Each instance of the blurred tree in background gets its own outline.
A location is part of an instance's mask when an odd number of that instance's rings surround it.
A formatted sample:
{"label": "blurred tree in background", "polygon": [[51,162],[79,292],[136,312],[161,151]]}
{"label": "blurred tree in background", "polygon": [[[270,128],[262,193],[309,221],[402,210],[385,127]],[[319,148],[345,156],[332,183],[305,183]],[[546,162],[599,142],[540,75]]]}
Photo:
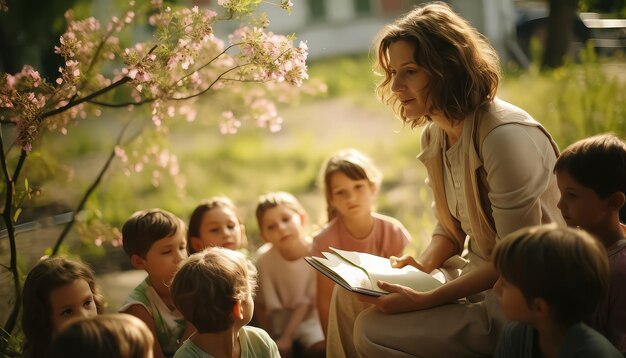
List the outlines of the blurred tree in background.
{"label": "blurred tree in background", "polygon": [[[277,114],[276,103],[293,103],[300,94],[310,90],[302,82],[308,78],[306,66],[307,48],[304,43],[294,46],[295,37],[275,34],[266,30],[267,20],[262,16],[249,16],[260,2],[256,0],[218,1],[224,8],[220,14],[210,9],[179,8],[158,0],[147,2],[130,2],[120,7],[126,9],[119,17],[114,16],[104,24],[94,17],[80,18],[70,9],[63,14],[68,25],[59,40],[43,37],[41,51],[27,52],[29,41],[39,37],[47,26],[56,27],[58,18],[44,11],[59,11],[57,5],[73,5],[74,2],[55,2],[54,7],[32,11],[35,4],[21,3],[23,12],[13,19],[9,12],[1,15],[4,23],[26,21],[25,13],[37,13],[49,19],[14,37],[16,41],[4,41],[8,54],[3,60],[3,67],[10,68],[24,58],[49,65],[44,53],[47,43],[55,44],[53,50],[62,60],[55,77],[49,68],[48,78],[30,65],[25,65],[16,74],[3,73],[0,79],[0,162],[2,181],[0,189],[3,199],[2,217],[10,247],[9,265],[2,265],[10,272],[14,289],[13,307],[3,329],[8,335],[15,329],[21,301],[15,227],[22,211],[22,204],[40,192],[24,171],[29,157],[42,158],[37,149],[46,133],[59,133],[70,138],[73,127],[85,118],[102,116],[103,109],[149,107],[147,113],[139,112],[127,119],[110,145],[109,155],[73,211],[72,217],[59,237],[50,254],[55,255],[89,198],[98,186],[115,158],[119,158],[128,173],[151,170],[154,185],[158,185],[162,172],[175,178],[180,175],[177,157],[167,148],[169,125],[177,121],[195,121],[196,111],[189,105],[205,94],[220,98],[212,110],[221,114],[221,131],[225,134],[235,134],[243,123],[250,122],[275,132],[281,128],[282,118]],[[134,42],[128,32],[132,31],[137,18],[144,18],[153,30],[154,36],[143,42]],[[232,20],[239,22],[240,26],[225,40],[215,37],[213,29],[218,23]],[[280,1],[275,4],[289,12],[292,5],[290,1]],[[186,182],[181,178],[174,183],[182,188]],[[24,57],[17,56],[23,50]]]}

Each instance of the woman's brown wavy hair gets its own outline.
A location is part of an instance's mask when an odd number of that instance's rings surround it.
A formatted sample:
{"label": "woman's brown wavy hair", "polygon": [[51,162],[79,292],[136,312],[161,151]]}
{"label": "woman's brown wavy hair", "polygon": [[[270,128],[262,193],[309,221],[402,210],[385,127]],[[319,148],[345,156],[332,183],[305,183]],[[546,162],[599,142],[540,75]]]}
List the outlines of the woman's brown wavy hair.
{"label": "woman's brown wavy hair", "polygon": [[454,12],[447,4],[440,2],[432,2],[417,8],[382,29],[378,36],[377,45],[377,61],[374,69],[384,77],[377,87],[377,94],[381,101],[391,107],[396,115],[413,128],[423,124],[428,120],[428,116],[417,118],[408,118],[396,95],[391,90],[393,80],[389,63],[389,46],[398,41],[405,41],[415,46],[414,59],[417,65],[428,73],[429,79],[425,92],[430,102],[429,113],[440,112],[451,121],[461,121],[466,117],[487,106],[495,98],[500,76],[500,62],[495,50],[481,34],[464,19]]}

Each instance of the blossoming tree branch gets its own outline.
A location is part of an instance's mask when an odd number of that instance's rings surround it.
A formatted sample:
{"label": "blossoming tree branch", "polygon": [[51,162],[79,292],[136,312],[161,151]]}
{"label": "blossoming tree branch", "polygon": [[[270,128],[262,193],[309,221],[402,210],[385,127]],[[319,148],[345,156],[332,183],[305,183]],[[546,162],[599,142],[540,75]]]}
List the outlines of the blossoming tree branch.
{"label": "blossoming tree branch", "polygon": [[[176,120],[194,121],[195,117],[193,102],[202,96],[211,95],[229,99],[214,107],[220,118],[220,131],[225,134],[233,134],[246,120],[273,131],[279,130],[282,121],[277,112],[276,103],[291,101],[302,92],[315,92],[302,83],[308,78],[306,65],[307,47],[302,41],[294,47],[294,36],[275,35],[267,30],[268,22],[264,16],[250,16],[262,0],[219,0],[223,15],[208,9],[171,7],[159,0],[141,4],[131,1],[125,14],[102,24],[93,17],[77,20],[69,10],[66,14],[68,26],[54,51],[65,60],[55,81],[48,81],[28,64],[17,74],[2,74],[0,81],[0,163],[4,198],[2,218],[7,230],[10,249],[10,264],[4,267],[11,273],[15,294],[13,308],[3,328],[10,334],[15,327],[20,305],[20,279],[16,263],[16,238],[15,227],[23,200],[28,199],[33,191],[21,173],[29,154],[37,150],[38,139],[48,130],[70,135],[67,128],[86,118],[99,116],[105,108],[131,109],[140,106],[149,106],[151,118],[147,130],[154,136],[166,136],[169,122]],[[114,158],[119,158],[130,172],[141,171],[150,160],[171,175],[178,175],[178,164],[175,156],[159,145],[132,146],[131,142],[145,133],[127,135],[128,124],[121,130],[106,162],[74,211],[72,220],[64,229],[53,250],[54,255],[90,196],[95,189]],[[125,45],[120,40],[139,16],[147,16],[155,34],[150,41]],[[215,35],[214,28],[219,22],[236,20],[240,26],[224,41]],[[279,0],[275,5],[290,12],[292,1]],[[3,1],[2,10],[9,11]]]}

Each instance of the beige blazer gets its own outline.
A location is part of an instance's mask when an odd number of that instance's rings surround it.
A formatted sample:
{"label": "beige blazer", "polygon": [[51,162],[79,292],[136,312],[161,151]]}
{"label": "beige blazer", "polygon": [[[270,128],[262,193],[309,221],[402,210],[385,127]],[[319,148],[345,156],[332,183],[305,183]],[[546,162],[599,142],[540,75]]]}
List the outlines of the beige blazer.
{"label": "beige blazer", "polygon": [[[525,111],[497,98],[486,110],[467,117],[463,122],[462,145],[463,160],[462,167],[465,174],[463,177],[464,197],[457,199],[465,202],[473,235],[477,249],[475,253],[485,260],[489,260],[497,239],[503,237],[519,228],[550,222],[564,223],[557,205],[560,196],[552,166],[559,154],[558,147],[546,130]],[[466,237],[459,222],[451,215],[445,195],[443,167],[442,143],[445,139],[445,133],[437,124],[430,122],[423,130],[421,143],[422,151],[417,157],[426,167],[428,174],[428,182],[434,193],[435,214],[439,222],[434,233],[443,235],[453,243],[458,253],[462,252]],[[545,148],[552,148],[545,153],[528,153],[522,148],[504,148],[503,152],[519,155],[520,168],[519,173],[498,171],[485,167],[483,160],[486,153],[481,152],[483,143],[490,134],[497,135],[494,129],[504,125],[519,125],[535,127],[545,135]],[[535,182],[526,183],[535,187],[521,188],[519,196],[514,189],[507,197],[511,199],[505,209],[493,206],[490,197],[490,186],[497,181],[508,181],[510,176],[521,174],[526,170],[536,171]],[[550,168],[536,168],[547,162]],[[527,167],[532,165],[536,160],[535,168]]]}

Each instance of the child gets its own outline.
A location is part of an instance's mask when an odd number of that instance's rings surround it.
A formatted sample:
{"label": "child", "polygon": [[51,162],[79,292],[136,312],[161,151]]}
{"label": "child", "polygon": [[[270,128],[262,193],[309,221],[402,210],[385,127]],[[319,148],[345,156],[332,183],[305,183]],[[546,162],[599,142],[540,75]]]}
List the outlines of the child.
{"label": "child", "polygon": [[250,321],[254,311],[253,294],[256,283],[256,272],[242,253],[219,247],[213,247],[192,255],[183,263],[172,282],[172,293],[175,303],[187,320],[196,327],[197,332],[184,342],[174,356],[177,357],[278,357],[279,353],[276,345],[269,335],[260,328],[245,326]]}
{"label": "child", "polygon": [[203,202],[195,208],[190,218],[187,236],[187,242],[189,254],[198,252],[208,247],[219,246],[234,250],[247,249],[247,241],[245,233],[245,227],[239,218],[234,204],[229,198],[222,196],[215,196]]}
{"label": "child", "polygon": [[95,316],[103,311],[102,299],[97,290],[93,271],[81,262],[67,259],[62,257],[52,257],[39,262],[29,273],[23,286],[23,305],[22,326],[25,337],[25,342],[23,351],[25,357],[45,357],[50,347],[52,336],[68,321],[74,318]]}
{"label": "child", "polygon": [[617,136],[605,134],[588,138],[577,142],[566,148],[557,161],[555,167],[558,185],[561,192],[559,207],[568,226],[584,229],[602,243],[608,253],[611,274],[608,295],[603,298],[588,324],[606,336],[621,352],[626,352],[626,269],[626,226],[620,223],[620,211],[625,211],[626,179],[626,145]]}
{"label": "child", "polygon": [[494,287],[504,314],[510,320],[516,321],[506,326],[502,333],[494,357],[499,358],[524,357],[623,357],[606,338],[583,323],[583,319],[593,312],[597,304],[606,292],[609,280],[609,269],[605,251],[600,243],[584,232],[550,224],[522,229],[509,235],[495,246],[492,262],[500,276]]}
{"label": "child", "polygon": [[[313,253],[317,255],[331,247],[347,250],[363,252],[385,257],[400,256],[410,240],[410,236],[402,224],[395,219],[372,212],[375,196],[378,190],[382,179],[382,175],[367,156],[354,149],[347,149],[337,153],[328,160],[323,168],[322,179],[325,197],[327,203],[328,223],[326,227],[315,236],[313,244]],[[331,280],[319,273],[317,273],[317,307],[325,334],[328,326],[329,314],[329,307],[334,286]]]}
{"label": "child", "polygon": [[172,278],[180,262],[187,257],[184,222],[173,214],[161,209],[138,211],[132,215],[123,226],[122,231],[124,249],[135,268],[145,270],[148,274],[147,278],[133,290],[118,312],[132,314],[145,322],[155,336],[154,349],[154,357],[172,356],[179,346],[178,341],[194,328],[185,324],[184,318],[174,306],[169,287]]}
{"label": "child", "polygon": [[291,356],[294,341],[311,354],[323,354],[325,347],[324,336],[315,305],[315,270],[302,259],[310,253],[310,242],[304,231],[303,225],[306,218],[306,212],[294,196],[285,192],[273,192],[260,197],[256,210],[256,216],[261,237],[267,243],[258,250],[257,266],[259,273],[259,304],[257,308],[260,326],[270,332],[273,337],[278,337],[277,344],[282,357]]}
{"label": "child", "polygon": [[144,322],[133,316],[126,314],[107,314],[93,317],[78,319],[68,325],[54,338],[50,357],[57,358],[76,357],[107,358],[111,357],[122,358],[145,358],[152,357],[152,350],[154,339],[152,334]]}

